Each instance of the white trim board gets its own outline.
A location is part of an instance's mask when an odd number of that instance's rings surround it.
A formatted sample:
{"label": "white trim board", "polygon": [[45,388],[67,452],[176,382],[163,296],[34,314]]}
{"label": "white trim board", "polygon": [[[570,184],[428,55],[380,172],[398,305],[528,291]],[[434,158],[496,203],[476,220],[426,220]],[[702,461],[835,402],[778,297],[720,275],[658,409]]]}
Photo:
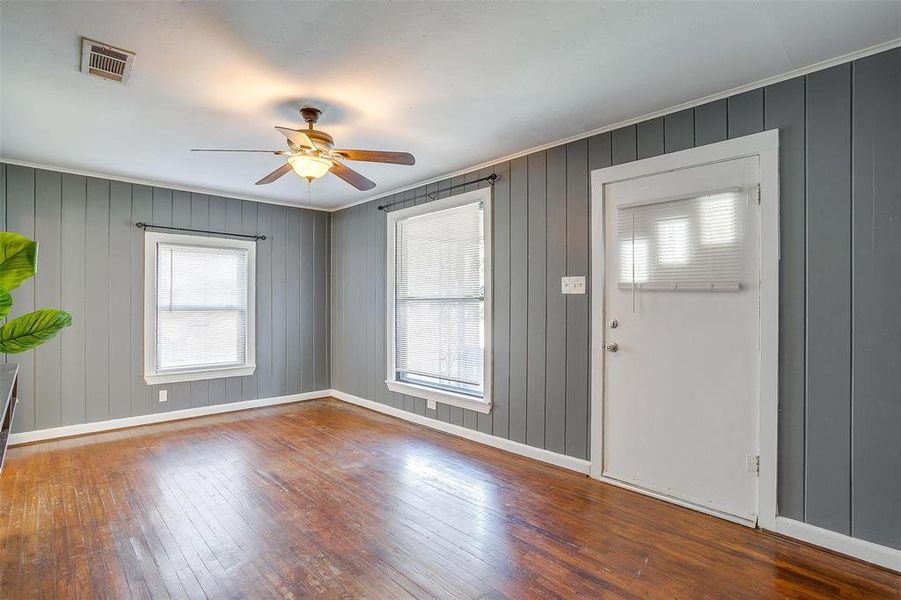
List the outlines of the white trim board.
{"label": "white trim board", "polygon": [[332,390],[319,390],[296,394],[192,408],[89,423],[71,425],[11,434],[9,440],[10,446],[107,431],[205,416],[316,399],[332,396]]}
{"label": "white trim board", "polygon": [[604,266],[605,231],[604,218],[604,186],[610,183],[751,156],[759,157],[760,248],[759,329],[759,355],[760,365],[758,389],[759,433],[758,522],[762,528],[773,530],[777,511],[778,335],[779,277],[779,130],[770,130],[755,134],[592,171],[589,208],[590,218],[590,271],[591,276],[590,337],[590,399],[591,413],[590,436],[591,477],[601,480],[603,473],[604,340],[606,331],[605,319],[594,316],[604,314],[605,289]]}
{"label": "white trim board", "polygon": [[878,565],[897,572],[901,573],[901,550],[884,546],[824,529],[805,523],[784,517],[778,516],[775,520],[775,526],[772,530],[776,533],[868,562]]}
{"label": "white trim board", "polygon": [[339,400],[378,412],[460,437],[522,456],[571,470],[581,474],[588,474],[590,464],[587,460],[571,457],[488,434],[393,407],[336,390],[331,390],[331,395]]}

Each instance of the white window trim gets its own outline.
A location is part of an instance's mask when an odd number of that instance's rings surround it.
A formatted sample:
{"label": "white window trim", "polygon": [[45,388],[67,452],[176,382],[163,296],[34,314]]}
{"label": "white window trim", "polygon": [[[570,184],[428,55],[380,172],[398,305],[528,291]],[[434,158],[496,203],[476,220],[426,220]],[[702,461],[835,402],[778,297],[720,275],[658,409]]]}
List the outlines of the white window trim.
{"label": "white window trim", "polygon": [[[255,371],[255,309],[256,243],[251,241],[207,237],[169,233],[145,232],[144,237],[145,260],[144,265],[144,379],[147,384],[162,384],[252,375]],[[247,329],[245,337],[245,365],[220,368],[212,368],[164,373],[158,373],[155,368],[156,342],[155,328],[156,324],[157,272],[157,258],[156,245],[162,242],[166,242],[222,248],[240,248],[248,251],[247,294]]]}
{"label": "white window trim", "polygon": [[[386,304],[387,372],[386,385],[391,391],[488,414],[491,410],[493,349],[492,338],[492,315],[493,311],[492,296],[492,216],[491,187],[486,187],[411,207],[389,212],[387,216],[387,300]],[[395,264],[396,224],[398,220],[469,204],[483,202],[484,262],[485,349],[484,364],[484,397],[480,398],[396,380],[395,327]]]}

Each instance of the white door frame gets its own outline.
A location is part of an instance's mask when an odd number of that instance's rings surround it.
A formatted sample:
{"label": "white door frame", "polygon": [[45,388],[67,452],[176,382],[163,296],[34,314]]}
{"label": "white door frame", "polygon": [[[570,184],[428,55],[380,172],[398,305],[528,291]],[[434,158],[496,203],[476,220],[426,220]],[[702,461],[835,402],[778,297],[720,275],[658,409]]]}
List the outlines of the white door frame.
{"label": "white door frame", "polygon": [[758,155],[760,172],[760,268],[759,341],[760,365],[758,394],[760,459],[758,489],[758,523],[761,528],[775,530],[777,506],[778,347],[779,233],[779,130],[771,130],[760,133],[695,148],[591,171],[591,199],[590,203],[591,243],[590,271],[591,275],[591,418],[590,476],[596,479],[602,479],[605,321],[594,316],[604,314],[605,290],[605,257],[604,184]]}

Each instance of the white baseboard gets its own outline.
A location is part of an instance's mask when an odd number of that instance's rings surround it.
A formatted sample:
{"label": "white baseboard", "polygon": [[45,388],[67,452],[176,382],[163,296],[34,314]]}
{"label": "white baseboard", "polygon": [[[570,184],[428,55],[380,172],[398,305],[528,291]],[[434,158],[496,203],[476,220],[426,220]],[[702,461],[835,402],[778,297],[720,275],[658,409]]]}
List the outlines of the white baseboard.
{"label": "white baseboard", "polygon": [[251,400],[171,411],[89,423],[71,425],[11,434],[9,440],[10,446],[111,430],[217,414],[328,397],[333,393],[330,389],[276,397]]}
{"label": "white baseboard", "polygon": [[882,566],[895,571],[901,572],[901,550],[891,548],[831,531],[798,521],[784,517],[777,516],[775,522],[775,532],[841,553],[853,557]]}
{"label": "white baseboard", "polygon": [[503,450],[574,471],[583,474],[588,474],[590,463],[586,460],[571,457],[491,435],[457,425],[443,422],[436,419],[413,413],[336,390],[331,390],[331,395],[340,400],[395,417]]}

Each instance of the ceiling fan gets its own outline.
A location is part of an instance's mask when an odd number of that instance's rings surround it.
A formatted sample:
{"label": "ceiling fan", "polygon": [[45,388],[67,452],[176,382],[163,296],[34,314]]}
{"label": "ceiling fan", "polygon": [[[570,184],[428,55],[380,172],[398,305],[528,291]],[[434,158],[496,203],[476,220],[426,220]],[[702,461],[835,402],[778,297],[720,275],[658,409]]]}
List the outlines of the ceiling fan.
{"label": "ceiling fan", "polygon": [[255,183],[258,185],[270,184],[292,170],[309,181],[319,178],[330,172],[362,191],[374,188],[376,184],[344,164],[339,159],[407,165],[415,165],[415,159],[411,153],[352,149],[334,149],[334,139],[324,131],[313,129],[321,114],[321,110],[313,107],[304,107],[299,110],[303,118],[308,124],[308,129],[298,130],[276,126],[275,128],[287,138],[288,151],[282,150],[208,149],[192,149],[191,152],[248,152],[267,153],[287,157],[287,162]]}

